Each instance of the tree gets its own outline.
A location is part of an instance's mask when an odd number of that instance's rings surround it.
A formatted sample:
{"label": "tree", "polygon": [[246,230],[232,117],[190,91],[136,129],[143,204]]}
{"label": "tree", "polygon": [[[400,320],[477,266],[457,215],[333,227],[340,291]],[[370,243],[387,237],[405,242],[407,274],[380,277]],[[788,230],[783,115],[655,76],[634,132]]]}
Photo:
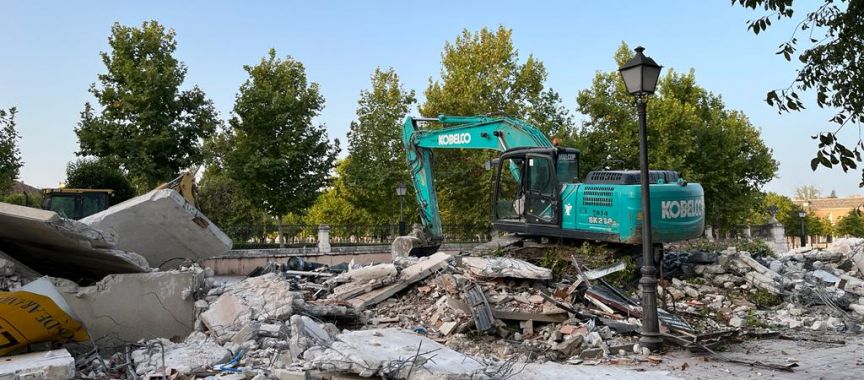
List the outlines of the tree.
{"label": "tree", "polygon": [[336,167],[337,177],[333,180],[333,185],[320,195],[309,209],[307,214],[304,219],[305,223],[311,225],[328,224],[332,225],[355,226],[359,227],[363,225],[368,225],[376,223],[379,217],[372,214],[362,207],[358,207],[350,201],[352,189],[348,189],[343,179],[343,176],[348,167],[346,160],[342,160]]}
{"label": "tree", "polygon": [[828,198],[838,198],[836,191],[837,190],[831,190],[830,194],[829,194]]}
{"label": "tree", "polygon": [[[775,176],[778,167],[770,149],[763,142],[758,131],[741,111],[727,109],[721,98],[698,85],[693,70],[685,74],[670,69],[659,79],[657,93],[647,101],[649,122],[648,137],[650,150],[649,163],[651,168],[679,170],[687,181],[700,183],[705,190],[706,222],[716,227],[730,227],[742,222],[758,204],[761,187]],[[620,161],[625,168],[638,168],[638,132],[633,97],[628,93],[618,71],[597,73],[590,88],[580,91],[577,97],[577,111],[586,116],[576,140],[576,145],[581,151],[583,172],[602,168],[610,157]],[[615,55],[618,67],[632,56],[628,46],[622,43]]]}
{"label": "tree", "polygon": [[[546,89],[544,85],[547,75],[544,65],[531,55],[522,63],[512,41],[512,31],[502,26],[496,30],[482,29],[475,33],[465,30],[452,43],[447,42],[442,53],[440,80],[430,80],[424,93],[426,99],[419,109],[423,116],[432,117],[440,114],[461,115],[504,115],[524,119],[536,126],[549,136],[557,136],[565,140],[573,132],[571,116],[561,104],[560,96],[552,89]],[[480,227],[488,225],[489,215],[488,205],[490,190],[489,173],[483,170],[483,162],[497,156],[494,152],[442,150],[435,152],[435,180],[443,221],[449,224],[467,224]]]}
{"label": "tree", "polygon": [[260,232],[258,225],[262,219],[263,213],[257,210],[252,202],[242,190],[241,186],[225,173],[221,171],[208,168],[203,175],[198,185],[198,207],[212,221],[227,233],[233,240],[245,241]]}
{"label": "tree", "polygon": [[836,233],[837,235],[841,236],[864,237],[864,217],[863,217],[860,209],[857,208],[852,210],[845,216],[839,219],[835,227]]}
{"label": "tree", "polygon": [[0,109],[0,195],[9,189],[18,177],[19,171],[23,164],[18,143],[20,136],[16,128],[15,117],[17,110],[13,107],[7,110]]}
{"label": "tree", "polygon": [[[857,168],[857,162],[861,162],[864,149],[864,140],[859,139],[851,150],[838,141],[837,133],[847,124],[856,124],[860,130],[864,117],[864,72],[860,69],[864,56],[864,2],[853,0],[822,0],[820,4],[807,3],[811,7],[798,22],[791,37],[780,44],[777,53],[790,62],[795,55],[801,64],[789,87],[768,91],[765,101],[781,113],[801,110],[805,107],[798,94],[815,89],[817,106],[834,108],[838,111],[830,120],[836,126],[812,137],[818,141],[816,157],[811,160],[811,168],[815,171],[820,165],[830,168],[838,164],[845,172]],[[732,4],[752,9],[762,8],[768,14],[748,22],[748,29],[758,34],[771,26],[771,20],[795,19],[793,0],[732,0]],[[864,171],[862,171],[862,180],[859,186],[864,187]]]}
{"label": "tree", "polygon": [[101,159],[85,158],[67,163],[66,174],[66,186],[70,188],[91,189],[110,189],[114,191],[109,204],[112,205],[122,202],[135,196],[136,190],[123,171],[117,165],[112,163],[105,159]]}
{"label": "tree", "polygon": [[795,188],[795,195],[797,199],[807,200],[821,198],[821,191],[813,185],[805,185]]}
{"label": "tree", "polygon": [[343,193],[353,205],[366,211],[378,223],[392,223],[398,219],[399,203],[395,190],[399,183],[409,183],[410,180],[401,139],[402,133],[402,123],[411,105],[415,103],[414,91],[404,90],[394,69],[382,70],[377,67],[371,78],[371,89],[361,91],[357,112],[358,120],[351,123],[348,139],[349,158],[343,161],[344,171],[341,177],[347,190]]}
{"label": "tree", "polygon": [[331,144],[323,125],[314,125],[313,120],[324,107],[324,98],[320,95],[318,83],[308,83],[303,64],[289,56],[284,59],[277,58],[275,49],[271,49],[257,66],[243,66],[250,76],[240,88],[234,107],[234,115],[231,119],[228,140],[233,149],[225,155],[225,166],[228,174],[244,192],[245,196],[256,201],[255,207],[278,219],[290,212],[299,213],[309,207],[328,183],[330,171],[338,151],[338,140]]}
{"label": "tree", "polygon": [[216,112],[211,102],[197,86],[189,90],[180,91],[188,69],[172,55],[176,49],[175,32],[154,21],[143,22],[140,28],[114,24],[108,41],[112,51],[100,53],[107,72],[98,76],[99,85],[92,84],[89,91],[103,108],[98,113],[89,102],[85,104],[76,132],[80,147],[78,154],[107,158],[123,167],[142,190],[149,189],[176,176],[182,169],[199,164],[201,160],[201,139],[211,136],[219,122]]}

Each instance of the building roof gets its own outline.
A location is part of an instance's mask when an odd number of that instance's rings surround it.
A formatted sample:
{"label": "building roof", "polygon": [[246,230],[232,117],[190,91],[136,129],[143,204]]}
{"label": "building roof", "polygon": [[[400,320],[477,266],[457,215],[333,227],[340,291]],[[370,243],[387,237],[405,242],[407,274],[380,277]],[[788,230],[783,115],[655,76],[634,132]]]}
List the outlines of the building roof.
{"label": "building roof", "polygon": [[[855,197],[835,198],[826,198],[810,199],[809,202],[808,208],[813,209],[838,209],[836,208],[852,209],[864,205],[864,196],[853,196]],[[800,199],[796,199],[792,201],[797,205],[802,206],[805,200]]]}

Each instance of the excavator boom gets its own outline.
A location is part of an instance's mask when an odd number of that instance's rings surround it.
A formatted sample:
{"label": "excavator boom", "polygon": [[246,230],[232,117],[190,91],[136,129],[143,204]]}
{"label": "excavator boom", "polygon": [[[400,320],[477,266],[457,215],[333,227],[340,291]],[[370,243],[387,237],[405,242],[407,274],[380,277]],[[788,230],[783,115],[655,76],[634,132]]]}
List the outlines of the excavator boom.
{"label": "excavator boom", "polygon": [[[440,243],[443,233],[439,207],[433,180],[432,159],[432,149],[478,149],[504,151],[518,147],[552,147],[553,145],[539,129],[518,119],[502,117],[501,118],[478,116],[467,117],[442,115],[436,118],[406,118],[403,127],[403,142],[420,212],[421,220],[431,244]],[[419,122],[434,122],[445,126],[439,129],[419,129]]]}

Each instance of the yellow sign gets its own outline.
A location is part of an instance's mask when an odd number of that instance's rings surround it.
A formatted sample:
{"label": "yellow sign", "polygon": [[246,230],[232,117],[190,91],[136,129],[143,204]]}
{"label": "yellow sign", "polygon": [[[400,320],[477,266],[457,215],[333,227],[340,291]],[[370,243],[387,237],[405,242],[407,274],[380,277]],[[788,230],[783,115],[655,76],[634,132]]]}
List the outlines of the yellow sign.
{"label": "yellow sign", "polygon": [[87,341],[89,337],[84,327],[55,304],[49,297],[26,291],[18,291],[14,292],[0,292],[0,357],[29,344],[48,341],[63,343]]}

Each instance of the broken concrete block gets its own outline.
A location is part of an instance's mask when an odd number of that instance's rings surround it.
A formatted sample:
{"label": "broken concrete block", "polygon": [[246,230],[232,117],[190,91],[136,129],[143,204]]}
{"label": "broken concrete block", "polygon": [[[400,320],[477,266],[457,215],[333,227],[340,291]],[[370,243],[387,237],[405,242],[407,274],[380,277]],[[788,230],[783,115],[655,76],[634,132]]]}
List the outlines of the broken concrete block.
{"label": "broken concrete block", "polygon": [[[132,358],[136,371],[140,375],[151,373],[159,368],[172,369],[183,375],[211,369],[214,365],[227,362],[232,356],[229,350],[212,341],[207,341],[195,344],[173,343],[165,339],[159,339],[147,343],[148,348],[140,349],[133,351]],[[163,364],[163,354],[164,356],[164,367]]]}
{"label": "broken concrete block", "polygon": [[583,350],[579,355],[579,359],[600,359],[604,357],[604,352],[602,348],[591,348]]}
{"label": "broken concrete block", "polygon": [[136,253],[115,249],[114,241],[104,235],[101,231],[78,221],[62,218],[56,212],[14,205],[0,202],[0,250],[25,265],[42,274],[58,277],[97,281],[109,273],[135,273],[149,271],[148,261]]}
{"label": "broken concrete block", "polygon": [[[337,340],[320,355],[314,358],[311,363],[311,367],[322,370],[347,372],[357,374],[362,377],[383,376],[393,379],[406,379],[411,371],[411,379],[452,378],[471,378],[471,374],[480,374],[486,366],[479,362],[434,341],[407,330],[393,329],[376,329],[346,332],[338,336]],[[408,365],[404,365],[406,359],[410,360]],[[416,356],[419,347],[420,355]],[[432,354],[424,355],[427,351]]]}
{"label": "broken concrete block", "polygon": [[451,334],[459,324],[459,322],[455,321],[450,321],[446,322],[443,322],[438,328],[439,332],[443,335],[447,336]]}
{"label": "broken concrete block", "polygon": [[504,257],[462,257],[462,265],[468,269],[471,273],[477,276],[494,278],[503,277],[533,279],[547,280],[552,279],[552,270],[540,267],[524,261],[512,258]]}
{"label": "broken concrete block", "polygon": [[559,351],[567,357],[578,355],[583,344],[584,340],[584,336],[580,335],[570,335],[564,339],[561,343],[557,344],[554,348],[555,351]]}
{"label": "broken concrete block", "polygon": [[226,235],[202,213],[173,189],[157,189],[143,195],[136,197],[84,218],[81,222],[93,228],[98,229],[113,237],[116,248],[135,252],[143,256],[153,265],[158,266],[178,257],[199,260],[229,252],[232,246],[231,239]]}
{"label": "broken concrete block", "polygon": [[386,264],[379,264],[352,270],[341,274],[334,279],[337,282],[344,281],[367,282],[372,280],[376,280],[397,275],[397,271],[394,264],[384,263]]}
{"label": "broken concrete block", "polygon": [[116,346],[135,342],[142,339],[151,339],[159,337],[172,338],[184,338],[193,331],[195,320],[195,300],[190,297],[183,297],[184,293],[193,292],[201,286],[203,278],[192,271],[168,271],[134,274],[116,274],[107,276],[96,284],[86,287],[79,287],[64,280],[55,280],[63,297],[86,327],[91,337],[106,345]]}
{"label": "broken concrete block", "polygon": [[278,380],[306,380],[307,376],[304,371],[283,369],[275,369],[270,372],[274,378]]}
{"label": "broken concrete block", "polygon": [[7,357],[0,359],[0,379],[16,380],[20,379],[47,380],[61,380],[70,379],[75,377],[75,360],[66,349],[59,349],[50,351],[36,352]]}
{"label": "broken concrete block", "polygon": [[447,266],[452,256],[442,252],[438,252],[406,268],[400,273],[396,283],[358,296],[352,299],[347,302],[357,310],[362,310],[371,305],[381,302],[390,297],[414,283],[427,277],[433,273]]}

